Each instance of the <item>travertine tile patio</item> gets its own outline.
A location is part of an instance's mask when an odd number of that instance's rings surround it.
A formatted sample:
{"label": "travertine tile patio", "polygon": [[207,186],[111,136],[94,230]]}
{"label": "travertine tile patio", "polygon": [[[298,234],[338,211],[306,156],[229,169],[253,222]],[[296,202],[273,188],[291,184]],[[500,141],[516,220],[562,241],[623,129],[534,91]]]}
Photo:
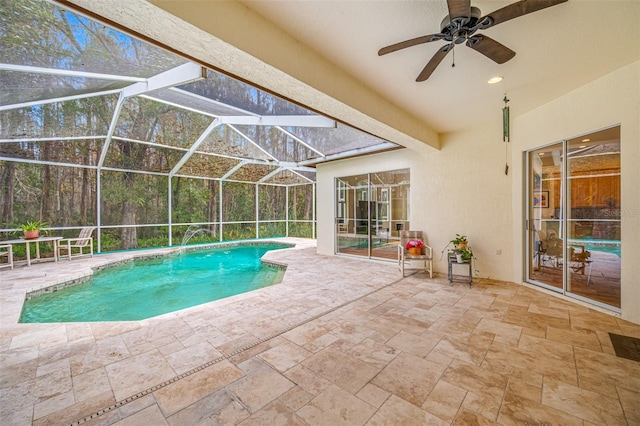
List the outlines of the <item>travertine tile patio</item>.
{"label": "travertine tile patio", "polygon": [[282,284],[142,321],[105,323],[17,324],[26,291],[81,277],[92,268],[128,255],[121,253],[0,271],[0,425],[114,424],[119,425],[212,425],[216,424],[305,425],[515,424],[640,425],[640,363],[616,356],[607,332],[640,337],[640,326],[589,307],[518,284],[476,279],[473,287],[420,273],[402,279],[394,263],[316,255],[313,241],[294,239],[297,248],[267,253],[268,260],[289,265]]}

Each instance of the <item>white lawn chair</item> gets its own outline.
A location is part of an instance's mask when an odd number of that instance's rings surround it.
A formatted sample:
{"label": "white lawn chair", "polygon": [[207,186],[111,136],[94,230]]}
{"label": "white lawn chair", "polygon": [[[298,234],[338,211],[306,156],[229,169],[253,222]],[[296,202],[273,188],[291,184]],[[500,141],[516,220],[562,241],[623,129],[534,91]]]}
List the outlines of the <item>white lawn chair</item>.
{"label": "white lawn chair", "polygon": [[423,248],[419,250],[419,254],[411,254],[406,245],[409,240],[419,240],[423,242],[422,231],[400,231],[400,243],[398,246],[398,265],[404,278],[406,269],[424,269],[424,271],[429,273],[430,278],[433,278],[433,257],[432,248],[425,243]]}
{"label": "white lawn chair", "polygon": [[0,268],[11,267],[9,268],[13,269],[13,256],[12,245],[8,244],[9,245],[0,245],[0,257],[6,256],[7,258],[7,263],[4,263],[0,264]]}
{"label": "white lawn chair", "polygon": [[[61,239],[58,244],[58,253],[59,259],[62,255],[63,250],[71,261],[72,257],[89,256],[93,256],[93,239],[91,235],[96,227],[86,227],[81,229],[79,236],[76,238]],[[84,250],[88,248],[88,253]]]}

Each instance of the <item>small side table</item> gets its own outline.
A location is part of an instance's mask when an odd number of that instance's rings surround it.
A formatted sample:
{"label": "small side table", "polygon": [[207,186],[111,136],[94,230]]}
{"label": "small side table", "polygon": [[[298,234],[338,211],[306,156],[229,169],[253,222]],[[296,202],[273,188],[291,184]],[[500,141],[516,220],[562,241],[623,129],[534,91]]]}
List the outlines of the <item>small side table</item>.
{"label": "small side table", "polygon": [[472,285],[472,259],[466,260],[461,261],[463,262],[458,262],[455,254],[448,254],[448,279],[450,284],[452,283],[454,278],[453,269],[453,265],[463,266],[468,268],[468,281],[470,288]]}

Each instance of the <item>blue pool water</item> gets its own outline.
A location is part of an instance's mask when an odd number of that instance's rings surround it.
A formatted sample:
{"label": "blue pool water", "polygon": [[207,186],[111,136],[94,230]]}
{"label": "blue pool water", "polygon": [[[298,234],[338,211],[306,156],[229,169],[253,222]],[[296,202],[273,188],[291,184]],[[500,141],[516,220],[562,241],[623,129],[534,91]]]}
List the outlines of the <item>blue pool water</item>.
{"label": "blue pool water", "polygon": [[144,319],[250,291],[273,284],[282,275],[279,269],[262,265],[260,259],[267,251],[291,247],[283,244],[259,244],[186,251],[180,254],[156,259],[140,260],[96,272],[89,282],[26,300],[20,322],[26,323],[59,322],[126,321]]}
{"label": "blue pool water", "polygon": [[580,244],[584,245],[586,250],[593,252],[593,251],[597,251],[614,254],[621,258],[621,245],[619,240],[603,240],[581,239],[577,239],[575,240],[569,240],[570,243]]}

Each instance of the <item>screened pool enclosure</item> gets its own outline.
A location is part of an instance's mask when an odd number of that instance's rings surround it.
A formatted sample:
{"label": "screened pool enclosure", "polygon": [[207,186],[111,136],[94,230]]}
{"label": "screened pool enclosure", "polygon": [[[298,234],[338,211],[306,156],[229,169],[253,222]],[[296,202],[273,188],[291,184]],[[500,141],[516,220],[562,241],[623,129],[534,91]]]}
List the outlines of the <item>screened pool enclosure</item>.
{"label": "screened pool enclosure", "polygon": [[0,1],[0,240],[15,238],[20,224],[36,220],[45,221],[51,235],[76,236],[80,227],[95,225],[98,251],[181,244],[187,229],[196,231],[195,241],[216,241],[281,236],[315,237],[315,165],[321,162],[395,148],[393,144],[316,113],[226,75],[217,72],[52,3],[33,0]]}

